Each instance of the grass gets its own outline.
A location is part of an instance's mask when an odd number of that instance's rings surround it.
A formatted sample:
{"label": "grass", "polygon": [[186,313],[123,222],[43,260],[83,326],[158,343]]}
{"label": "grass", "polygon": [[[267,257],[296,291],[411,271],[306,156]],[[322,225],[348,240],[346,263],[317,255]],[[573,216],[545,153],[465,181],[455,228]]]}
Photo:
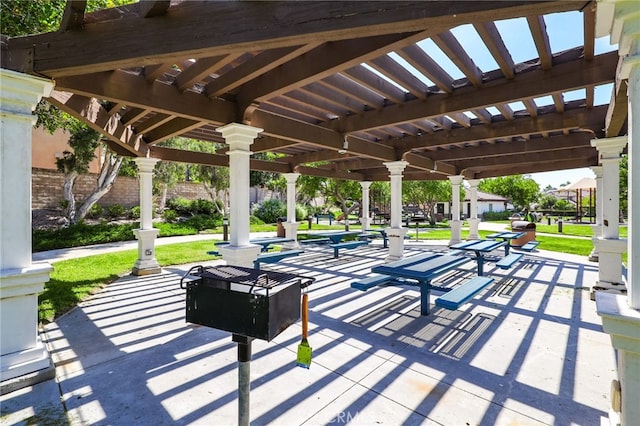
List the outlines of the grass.
{"label": "grass", "polygon": [[[38,315],[41,323],[51,322],[89,296],[116,279],[130,272],[137,258],[137,250],[123,251],[55,262],[54,269],[43,293],[39,295]],[[156,246],[156,258],[161,266],[176,265],[206,261],[218,258],[205,253],[213,247],[211,240]],[[552,235],[537,235],[536,239],[540,242],[540,249],[586,256],[592,251],[593,244],[590,238],[592,228],[584,225],[567,225],[563,234],[575,233],[577,238],[556,237]],[[420,228],[419,240],[449,240],[452,232],[448,229]],[[276,225],[251,225],[251,232],[276,231]],[[344,225],[340,224],[330,226],[322,224],[318,225],[313,222],[311,230],[344,229]],[[299,228],[300,239],[304,239],[307,224],[303,222]],[[538,225],[537,231],[545,234],[547,225]],[[492,232],[480,230],[479,234],[482,239]],[[468,229],[463,229],[461,235],[464,240],[468,235]],[[415,229],[409,229],[408,235],[415,238]],[[351,225],[349,229],[361,229],[360,225]],[[621,236],[626,234],[626,226],[621,231]],[[590,233],[581,234],[586,228]],[[505,229],[509,229],[509,224],[505,222]],[[622,261],[626,263],[626,252]]]}

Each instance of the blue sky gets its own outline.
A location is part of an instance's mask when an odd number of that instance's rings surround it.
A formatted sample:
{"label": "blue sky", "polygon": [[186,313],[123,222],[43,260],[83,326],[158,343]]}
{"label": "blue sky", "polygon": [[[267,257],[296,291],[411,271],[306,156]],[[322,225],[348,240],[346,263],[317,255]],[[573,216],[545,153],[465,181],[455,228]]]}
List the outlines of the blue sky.
{"label": "blue sky", "polygon": [[[550,41],[551,51],[555,53],[583,45],[584,32],[582,12],[565,12],[545,15],[545,22]],[[539,57],[525,17],[495,22],[498,30],[515,63],[523,62]],[[463,25],[452,29],[452,33],[473,59],[475,63],[483,72],[495,70],[498,66],[472,25]],[[532,174],[530,176],[543,188],[549,185],[556,188],[568,181],[572,183],[584,177],[595,177],[589,168],[576,169]],[[417,44],[454,78],[464,78],[463,74],[430,39]],[[595,87],[595,105],[608,104],[611,96],[612,85]],[[610,45],[608,36],[596,39],[595,55],[618,49],[616,45]],[[415,74],[421,80],[429,86],[434,84],[395,54],[391,53],[391,57]],[[562,93],[566,101],[585,98],[584,90]],[[549,96],[533,99],[538,106],[553,104],[553,99]],[[516,111],[525,108],[520,102],[509,105]],[[493,114],[499,114],[495,107],[487,108]]]}

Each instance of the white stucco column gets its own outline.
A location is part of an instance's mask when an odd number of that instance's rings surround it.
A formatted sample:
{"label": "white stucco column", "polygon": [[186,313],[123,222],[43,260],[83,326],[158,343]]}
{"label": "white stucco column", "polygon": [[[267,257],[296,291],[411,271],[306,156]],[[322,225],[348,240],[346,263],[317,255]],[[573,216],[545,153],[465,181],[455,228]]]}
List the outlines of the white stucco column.
{"label": "white stucco column", "polygon": [[152,223],[153,215],[153,203],[152,199],[153,181],[153,171],[155,166],[159,160],[154,158],[146,158],[140,157],[133,160],[137,164],[139,177],[140,229],[134,230],[134,233],[138,242],[138,256],[131,273],[138,276],[154,274],[161,272],[161,268],[155,256],[155,243],[159,230],[154,228]]}
{"label": "white stucco column", "polygon": [[[621,391],[616,398],[613,394],[610,399],[622,401],[619,406],[612,406],[609,417],[610,424],[634,425],[640,418],[640,339],[640,227],[637,223],[640,219],[640,198],[638,188],[640,161],[640,33],[638,29],[638,3],[631,1],[613,1],[603,2],[599,1],[597,5],[596,20],[596,38],[610,34],[612,44],[618,44],[622,65],[618,70],[617,80],[627,80],[628,110],[628,229],[627,295],[623,295],[600,292],[596,292],[596,301],[597,311],[602,320],[604,330],[610,334],[613,347],[618,351],[618,378]],[[607,201],[606,173],[603,172],[604,197],[600,198]],[[607,235],[604,221],[608,218],[603,213],[603,239]],[[603,260],[603,253],[601,247],[597,247],[599,254],[601,267]]]}
{"label": "white stucco column", "polygon": [[287,184],[287,222],[283,224],[287,238],[292,238],[295,240],[284,245],[285,248],[299,248],[300,246],[297,240],[297,234],[300,223],[297,223],[295,214],[296,210],[296,182],[300,175],[299,173],[287,173],[282,175],[285,177]]}
{"label": "white stucco column", "polygon": [[53,268],[48,262],[32,262],[31,191],[32,127],[36,120],[32,112],[36,105],[43,96],[49,96],[53,88],[51,81],[0,68],[0,210],[2,214],[0,222],[0,379],[3,387],[15,388],[27,386],[36,382],[53,377],[54,373],[47,350],[38,334],[38,293],[42,292]]}
{"label": "white stucco column", "polygon": [[359,182],[361,186],[362,190],[362,194],[361,215],[360,220],[362,227],[363,231],[370,228],[370,212],[369,201],[370,187],[373,182],[365,181],[363,182]]}
{"label": "white stucco column", "polygon": [[[602,172],[602,166],[593,166],[591,169],[595,175],[596,188],[595,191],[595,224],[592,225],[593,235],[594,239],[598,239],[602,237],[602,214],[603,204],[602,197],[603,199]],[[592,261],[597,262],[599,257],[597,249],[594,242],[594,247],[589,256],[589,260]]]}
{"label": "white stucco column", "polygon": [[470,187],[469,191],[470,207],[470,216],[468,220],[470,229],[468,239],[471,240],[475,240],[479,239],[478,230],[478,226],[479,220],[477,214],[477,188],[480,181],[479,179],[472,179],[468,180]]}
{"label": "white stucco column", "polygon": [[602,167],[603,204],[602,217],[602,232],[601,237],[592,239],[599,254],[599,279],[593,289],[620,293],[626,291],[622,274],[622,255],[627,249],[627,241],[619,239],[619,169],[620,155],[627,142],[627,137],[612,138],[592,140],[591,144],[598,150]]}
{"label": "white stucco column", "polygon": [[250,147],[256,137],[263,129],[236,123],[232,123],[216,129],[225,139],[230,148],[227,152],[229,157],[230,195],[230,245],[218,247],[224,260],[231,265],[251,267],[260,252],[261,246],[249,243],[250,235],[249,211],[250,199],[249,194],[250,158],[251,152]]}
{"label": "white stucco column", "polygon": [[403,171],[409,163],[405,161],[384,162],[390,173],[391,200],[390,213],[390,227],[386,229],[389,242],[389,252],[386,261],[394,261],[403,257],[404,245],[404,237],[407,233],[407,229],[402,227],[402,183]]}
{"label": "white stucco column", "polygon": [[463,176],[459,175],[449,176],[448,177],[452,185],[452,205],[451,209],[452,217],[450,222],[451,230],[451,239],[448,245],[452,245],[461,242],[461,232],[460,209],[460,186],[463,180]]}

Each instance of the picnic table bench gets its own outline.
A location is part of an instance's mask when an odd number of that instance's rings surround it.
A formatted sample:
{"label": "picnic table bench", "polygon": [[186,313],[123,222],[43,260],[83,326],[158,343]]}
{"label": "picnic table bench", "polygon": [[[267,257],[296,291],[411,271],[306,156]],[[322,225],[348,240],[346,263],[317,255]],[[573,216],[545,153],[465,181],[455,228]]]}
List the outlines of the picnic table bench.
{"label": "picnic table bench", "polygon": [[452,290],[435,299],[435,305],[446,309],[455,310],[470,300],[485,287],[492,283],[494,279],[489,277],[477,276],[452,289]]}
{"label": "picnic table bench", "polygon": [[530,241],[525,244],[521,246],[513,246],[516,248],[520,250],[529,251],[529,252],[534,250],[539,244],[539,242],[537,241]]}
{"label": "picnic table bench", "polygon": [[[445,287],[437,286],[431,284],[432,280],[441,275],[469,261],[469,257],[433,253],[423,254],[424,255],[413,256],[386,264],[376,266],[372,268],[372,272],[388,276],[394,279],[405,279],[397,283],[416,285],[420,288],[421,315],[429,315],[430,311],[430,305],[429,298],[431,289],[447,292],[451,290]],[[380,278],[377,284],[388,284],[392,281],[384,281]],[[366,281],[365,283],[359,285],[365,289],[368,285]],[[358,284],[354,287],[358,289]],[[375,282],[375,278],[371,280]]]}
{"label": "picnic table bench", "polygon": [[356,240],[354,241],[350,241],[337,243],[333,244],[329,244],[329,247],[333,248],[334,252],[334,258],[338,258],[340,248],[341,249],[353,249],[363,245],[367,245],[371,242],[368,240]]}
{"label": "picnic table bench", "polygon": [[500,260],[496,263],[496,266],[503,269],[508,269],[510,268],[523,257],[523,254],[522,254],[513,253],[507,256],[506,256]]}
{"label": "picnic table bench", "polygon": [[285,258],[296,256],[304,252],[303,250],[295,249],[293,250],[287,250],[283,251],[275,252],[262,253],[257,256],[253,263],[255,269],[260,269],[260,263],[276,263]]}

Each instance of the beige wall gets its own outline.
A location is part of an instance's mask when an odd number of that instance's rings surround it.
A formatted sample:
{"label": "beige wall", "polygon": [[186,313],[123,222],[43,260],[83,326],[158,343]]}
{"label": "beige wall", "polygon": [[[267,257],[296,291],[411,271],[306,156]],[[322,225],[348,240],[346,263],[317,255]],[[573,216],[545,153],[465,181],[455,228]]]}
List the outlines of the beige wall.
{"label": "beige wall", "polygon": [[[40,169],[49,169],[56,170],[55,162],[57,158],[62,156],[63,151],[70,150],[68,143],[69,133],[58,129],[53,135],[43,129],[34,127],[32,131],[32,167]],[[97,157],[91,162],[89,170],[92,173],[98,173],[100,168],[100,153],[98,150]]]}

